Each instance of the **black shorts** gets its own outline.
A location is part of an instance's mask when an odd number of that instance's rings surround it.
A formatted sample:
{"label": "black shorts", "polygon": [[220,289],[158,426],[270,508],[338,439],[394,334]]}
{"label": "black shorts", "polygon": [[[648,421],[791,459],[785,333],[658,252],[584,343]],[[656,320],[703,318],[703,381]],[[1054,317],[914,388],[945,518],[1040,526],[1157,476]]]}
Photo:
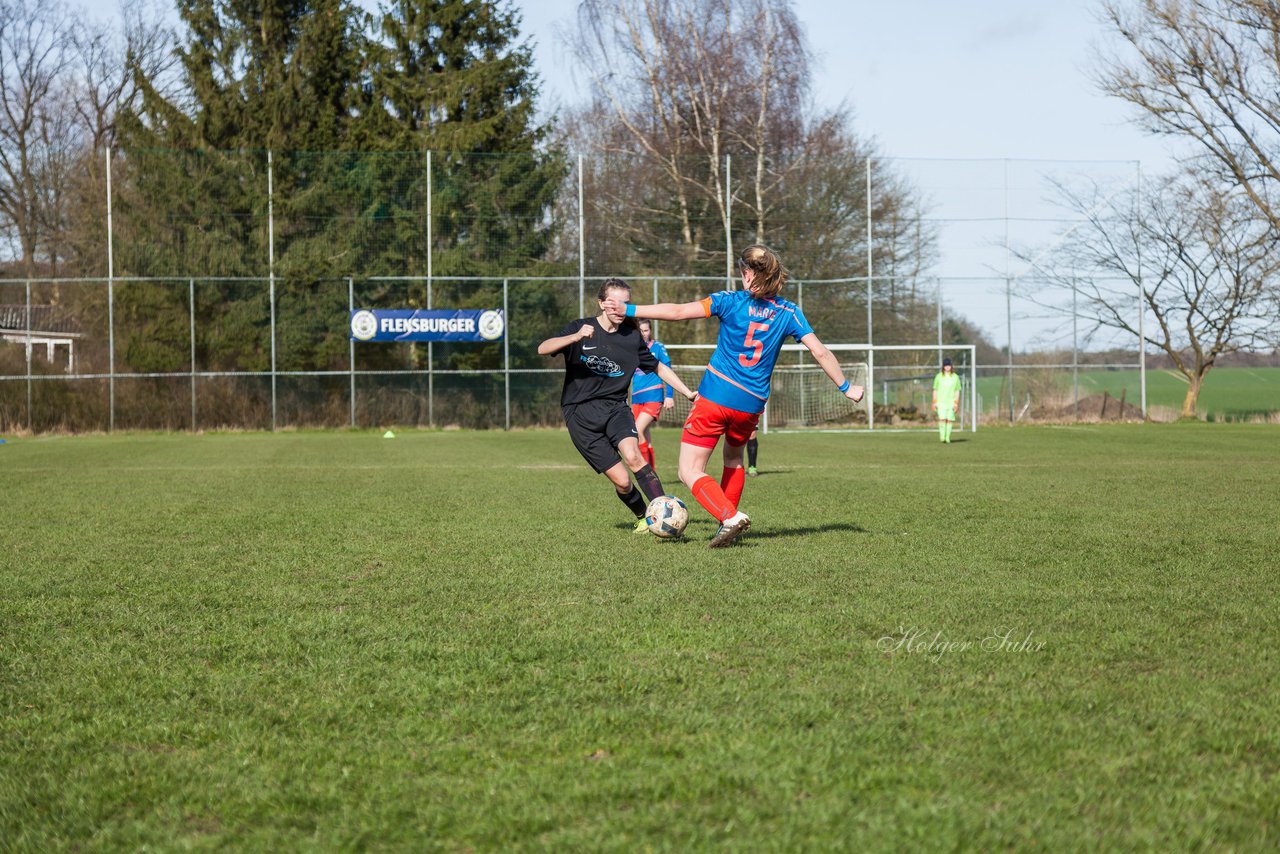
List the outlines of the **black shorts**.
{"label": "black shorts", "polygon": [[592,400],[563,407],[564,419],[573,443],[579,452],[597,473],[604,472],[622,460],[616,449],[621,441],[628,438],[637,438],[635,421],[629,406],[625,401],[605,400]]}

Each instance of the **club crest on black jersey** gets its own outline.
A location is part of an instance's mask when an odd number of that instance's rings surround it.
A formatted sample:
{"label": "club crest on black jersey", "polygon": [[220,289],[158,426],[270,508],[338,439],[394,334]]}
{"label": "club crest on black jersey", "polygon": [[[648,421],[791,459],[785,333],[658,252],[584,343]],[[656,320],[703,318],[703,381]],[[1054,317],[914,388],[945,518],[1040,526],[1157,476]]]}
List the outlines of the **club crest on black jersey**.
{"label": "club crest on black jersey", "polygon": [[589,370],[598,375],[613,377],[617,377],[622,376],[624,372],[618,364],[608,357],[601,355],[586,355],[584,354],[579,357]]}

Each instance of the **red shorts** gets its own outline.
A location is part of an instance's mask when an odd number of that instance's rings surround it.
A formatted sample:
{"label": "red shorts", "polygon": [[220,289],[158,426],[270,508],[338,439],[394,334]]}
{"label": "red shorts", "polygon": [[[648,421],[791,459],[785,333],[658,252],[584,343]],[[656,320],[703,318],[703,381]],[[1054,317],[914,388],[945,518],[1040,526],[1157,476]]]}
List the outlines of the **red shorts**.
{"label": "red shorts", "polygon": [[725,436],[728,445],[738,447],[746,444],[752,432],[756,429],[761,413],[748,413],[724,407],[705,398],[699,397],[685,423],[681,442],[707,448],[714,448],[721,436]]}
{"label": "red shorts", "polygon": [[658,421],[662,408],[662,403],[657,401],[645,403],[632,404],[631,407],[633,418],[637,418],[642,413],[647,413],[654,421]]}

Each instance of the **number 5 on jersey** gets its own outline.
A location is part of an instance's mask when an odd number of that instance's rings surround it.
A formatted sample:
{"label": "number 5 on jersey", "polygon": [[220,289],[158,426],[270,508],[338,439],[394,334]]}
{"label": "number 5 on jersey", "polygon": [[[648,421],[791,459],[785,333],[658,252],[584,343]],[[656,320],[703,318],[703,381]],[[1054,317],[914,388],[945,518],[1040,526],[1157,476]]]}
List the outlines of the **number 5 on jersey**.
{"label": "number 5 on jersey", "polygon": [[749,359],[745,352],[739,355],[739,362],[744,367],[750,368],[758,363],[762,355],[764,343],[754,338],[755,332],[763,332],[769,330],[769,324],[750,321],[744,343],[744,348],[755,351]]}

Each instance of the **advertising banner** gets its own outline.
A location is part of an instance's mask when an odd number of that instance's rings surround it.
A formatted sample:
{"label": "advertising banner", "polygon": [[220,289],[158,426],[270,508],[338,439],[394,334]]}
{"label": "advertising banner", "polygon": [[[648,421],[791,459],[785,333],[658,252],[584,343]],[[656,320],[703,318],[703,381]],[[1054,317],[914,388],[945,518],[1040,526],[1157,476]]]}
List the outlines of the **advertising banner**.
{"label": "advertising banner", "polygon": [[505,319],[503,311],[495,309],[469,310],[360,309],[350,312],[350,338],[359,342],[491,342],[501,339],[505,332]]}

